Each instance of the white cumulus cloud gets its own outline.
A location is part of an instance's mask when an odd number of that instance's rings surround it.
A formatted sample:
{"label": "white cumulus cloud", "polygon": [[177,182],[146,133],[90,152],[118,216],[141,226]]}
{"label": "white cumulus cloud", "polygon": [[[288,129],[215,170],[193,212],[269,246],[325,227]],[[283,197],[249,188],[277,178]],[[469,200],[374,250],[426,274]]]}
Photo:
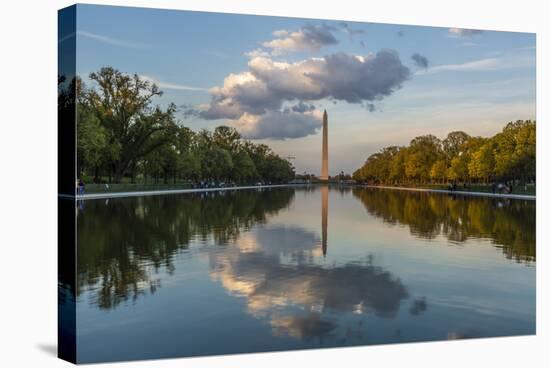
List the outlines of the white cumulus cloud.
{"label": "white cumulus cloud", "polygon": [[333,34],[334,28],[324,24],[322,25],[306,25],[302,27],[297,31],[291,32],[287,30],[279,30],[272,33],[275,39],[261,43],[264,47],[271,50],[272,55],[281,55],[289,52],[306,51],[317,51],[325,46],[336,44],[339,42]]}
{"label": "white cumulus cloud", "polygon": [[372,109],[372,103],[381,100],[395,92],[410,76],[410,71],[401,61],[396,51],[384,49],[377,53],[366,56],[359,56],[341,53],[327,55],[322,58],[310,58],[292,63],[276,61],[263,55],[249,60],[247,71],[227,75],[222,85],[210,89],[211,100],[207,108],[200,110],[199,115],[205,119],[229,119],[246,137],[282,139],[302,137],[314,133],[319,126],[320,113],[311,102],[326,99],[364,105]]}

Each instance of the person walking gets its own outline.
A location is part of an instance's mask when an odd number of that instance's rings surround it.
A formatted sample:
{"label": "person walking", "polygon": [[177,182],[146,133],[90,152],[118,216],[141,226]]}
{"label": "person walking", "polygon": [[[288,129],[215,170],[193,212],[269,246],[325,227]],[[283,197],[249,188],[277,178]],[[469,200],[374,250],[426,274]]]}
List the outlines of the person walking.
{"label": "person walking", "polygon": [[85,185],[82,179],[79,179],[78,186],[78,193],[80,194],[84,194],[85,192]]}

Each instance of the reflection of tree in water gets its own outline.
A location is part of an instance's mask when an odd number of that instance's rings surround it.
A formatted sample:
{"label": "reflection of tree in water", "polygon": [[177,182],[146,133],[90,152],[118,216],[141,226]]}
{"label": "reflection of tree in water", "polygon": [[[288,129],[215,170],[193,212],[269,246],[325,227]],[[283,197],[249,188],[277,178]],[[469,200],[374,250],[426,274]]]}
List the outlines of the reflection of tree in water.
{"label": "reflection of tree in water", "polygon": [[265,223],[268,216],[289,205],[295,195],[292,189],[278,189],[280,190],[244,191],[194,194],[175,196],[154,196],[103,201],[96,200],[87,202],[84,210],[78,213],[78,281],[77,296],[86,288],[94,290],[92,303],[96,304],[101,308],[112,308],[129,299],[135,300],[139,295],[148,292],[154,293],[161,281],[153,278],[162,266],[170,272],[174,271],[172,257],[178,250],[187,248],[192,238],[211,240],[217,244],[224,245],[238,237],[240,232],[248,229],[256,223]]}
{"label": "reflection of tree in water", "polygon": [[[328,267],[313,262],[314,258],[302,255],[309,253],[318,257],[322,256],[318,236],[296,227],[268,226],[254,229],[237,241],[236,246],[222,253],[210,252],[210,262],[212,269],[212,277],[217,280],[233,295],[246,298],[248,312],[259,318],[268,318],[275,334],[279,335],[284,334],[305,339],[327,336],[337,327],[336,322],[329,319],[331,312],[361,314],[372,313],[383,318],[391,318],[397,315],[401,302],[409,296],[406,288],[401,281],[386,270],[376,265],[372,256],[362,260]],[[290,251],[296,253],[288,258]],[[284,238],[283,242],[275,241]]]}
{"label": "reflection of tree in water", "polygon": [[419,237],[432,239],[439,235],[445,235],[450,241],[459,243],[467,240],[471,237],[480,238],[490,238],[492,242],[500,247],[507,258],[514,259],[520,262],[534,262],[536,258],[535,239],[535,201],[508,200],[484,197],[468,197],[460,196],[452,197],[444,195],[416,192],[394,191],[388,190],[356,188],[352,191],[356,197],[360,199],[370,214],[383,219],[387,223],[405,225],[409,226],[411,233]]}
{"label": "reflection of tree in water", "polygon": [[409,312],[413,315],[418,315],[426,311],[427,309],[427,301],[425,297],[423,297],[415,300],[414,301],[411,308],[410,307]]}

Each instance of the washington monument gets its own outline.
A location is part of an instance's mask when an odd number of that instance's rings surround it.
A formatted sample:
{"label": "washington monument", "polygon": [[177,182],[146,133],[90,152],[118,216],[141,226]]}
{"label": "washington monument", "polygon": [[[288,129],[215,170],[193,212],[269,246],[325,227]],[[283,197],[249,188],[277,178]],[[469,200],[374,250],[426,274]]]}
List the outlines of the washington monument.
{"label": "washington monument", "polygon": [[328,118],[326,110],[324,110],[323,119],[322,143],[322,166],[320,179],[324,181],[328,181],[328,130],[327,132],[328,126]]}

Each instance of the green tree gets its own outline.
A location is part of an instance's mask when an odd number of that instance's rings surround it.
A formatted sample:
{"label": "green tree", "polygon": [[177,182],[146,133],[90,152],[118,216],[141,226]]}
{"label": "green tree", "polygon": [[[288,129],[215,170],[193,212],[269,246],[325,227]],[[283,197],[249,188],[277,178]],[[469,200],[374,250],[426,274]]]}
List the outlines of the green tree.
{"label": "green tree", "polygon": [[229,177],[231,172],[233,168],[233,163],[231,155],[228,151],[214,145],[205,151],[201,161],[201,166],[203,175],[207,178],[216,180],[225,179]]}
{"label": "green tree", "polygon": [[525,182],[536,179],[536,122],[519,120],[507,124],[503,131],[491,138],[473,137],[461,131],[452,132],[442,141],[431,134],[414,138],[407,147],[387,147],[369,156],[363,165],[353,173],[353,179],[360,181],[370,181],[374,183],[417,183],[453,181],[468,181],[475,180],[479,181],[520,179]]}
{"label": "green tree", "polygon": [[[112,152],[109,154],[107,142],[107,131],[101,125],[97,118],[86,108],[79,108],[77,111],[77,135],[78,139],[77,152],[77,171],[79,175],[84,174],[98,176],[99,168],[105,161],[117,155],[118,147],[111,147]],[[85,172],[85,167],[94,171],[92,172]]]}
{"label": "green tree", "polygon": [[248,153],[244,150],[240,150],[233,155],[234,170],[233,171],[233,179],[239,182],[248,182],[255,179],[258,175],[256,168],[253,161]]}
{"label": "green tree", "polygon": [[536,129],[535,122],[528,120],[520,123],[519,122],[520,128],[517,133],[516,146],[514,152],[514,157],[520,169],[518,175],[525,181],[528,179],[536,179]]}
{"label": "green tree", "polygon": [[167,109],[162,109],[158,106],[152,107],[152,99],[163,94],[156,85],[144,80],[136,74],[132,76],[123,73],[111,67],[105,67],[96,72],[92,73],[88,76],[98,87],[82,91],[83,97],[92,109],[101,126],[108,131],[108,144],[120,148],[119,155],[110,164],[116,182],[119,182],[129,167],[135,164],[138,159],[147,155],[163,145],[170,139],[170,134],[155,134],[175,129],[174,114],[176,110],[175,105],[171,104]]}
{"label": "green tree", "polygon": [[433,180],[440,182],[444,181],[446,177],[447,169],[447,165],[444,159],[440,159],[433,164],[430,171],[430,178]]}
{"label": "green tree", "polygon": [[236,129],[231,127],[225,126],[216,127],[212,135],[213,143],[219,147],[224,149],[230,152],[236,152],[240,144],[241,136]]}
{"label": "green tree", "polygon": [[495,160],[493,152],[493,144],[491,141],[481,146],[477,151],[475,151],[472,155],[468,168],[470,176],[479,180],[482,180],[487,183],[494,174],[495,164]]}
{"label": "green tree", "polygon": [[405,178],[405,164],[408,151],[406,147],[400,147],[399,149],[393,157],[389,167],[390,175],[390,180],[397,183],[402,182]]}
{"label": "green tree", "polygon": [[426,182],[430,177],[430,172],[433,165],[441,156],[441,141],[436,137],[432,135],[425,135],[413,139],[408,148],[408,154],[405,160],[405,173],[408,178],[422,182]]}
{"label": "green tree", "polygon": [[495,174],[500,177],[507,179],[517,178],[530,179],[535,179],[536,159],[536,133],[535,122],[518,120],[518,121],[508,123],[501,133],[497,134],[494,138],[495,146],[494,155],[495,153]]}
{"label": "green tree", "polygon": [[450,164],[451,160],[455,157],[459,155],[461,148],[471,137],[466,133],[462,131],[455,131],[449,133],[446,138],[442,142],[442,149],[448,164]]}
{"label": "green tree", "polygon": [[293,179],[295,174],[294,169],[289,161],[282,159],[278,156],[274,154],[272,154],[266,157],[266,168],[270,174],[264,176],[264,180],[270,182],[274,183],[278,183],[287,182]]}

